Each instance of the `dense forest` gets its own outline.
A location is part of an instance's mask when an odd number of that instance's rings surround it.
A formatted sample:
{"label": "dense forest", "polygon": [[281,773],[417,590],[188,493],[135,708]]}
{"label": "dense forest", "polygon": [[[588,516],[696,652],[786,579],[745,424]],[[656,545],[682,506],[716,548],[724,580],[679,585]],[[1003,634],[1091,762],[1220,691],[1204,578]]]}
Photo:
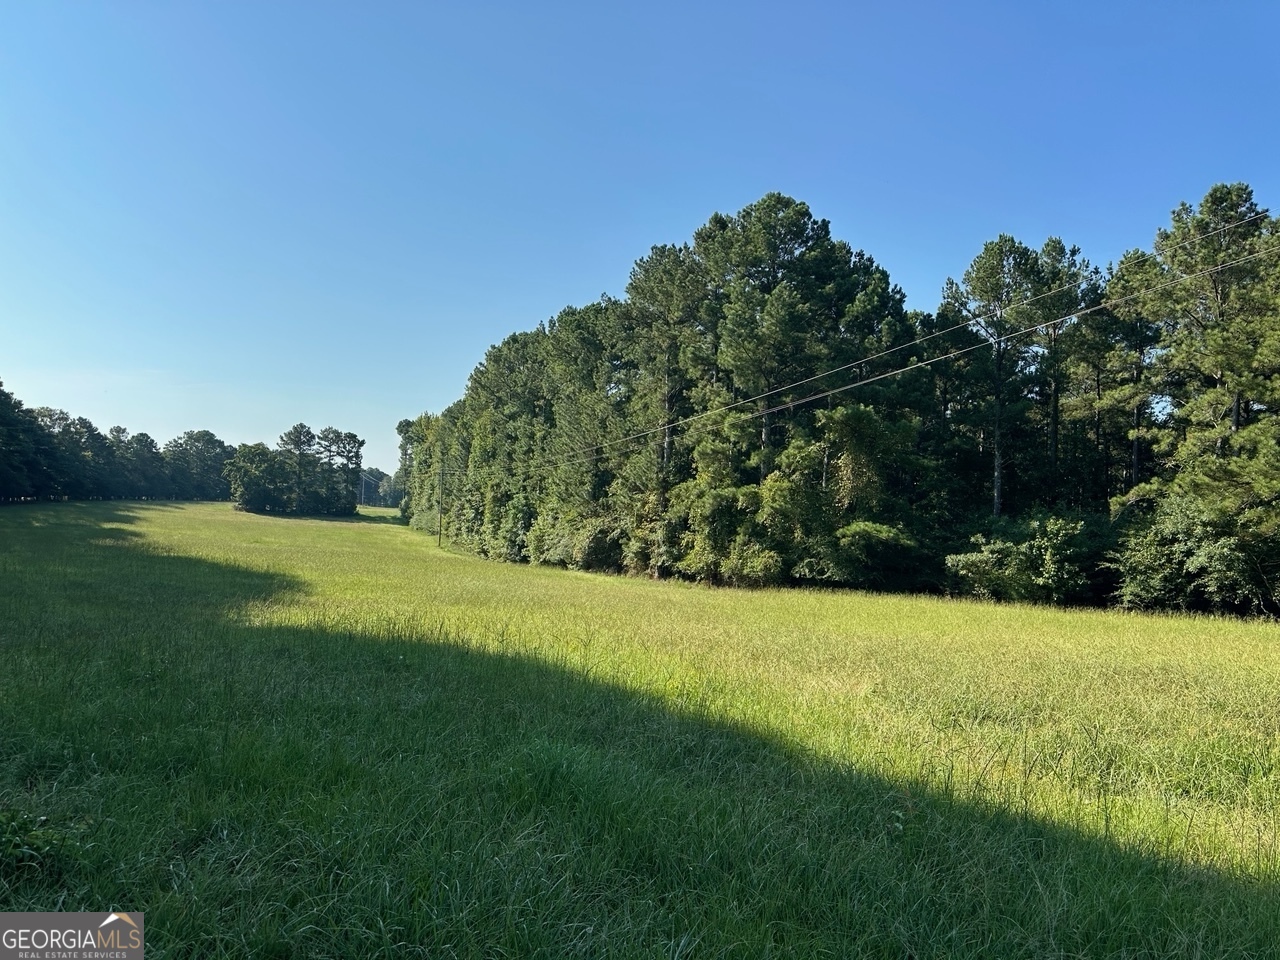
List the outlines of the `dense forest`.
{"label": "dense forest", "polygon": [[380,471],[361,468],[362,439],[328,426],[318,433],[299,423],[281,436],[276,450],[261,443],[229,446],[208,430],[188,431],[161,447],[146,433],[133,434],[117,425],[104,434],[90,421],[47,406],[29,409],[0,383],[0,503],[56,499],[232,500],[242,510],[313,515],[354,513],[358,503],[384,504],[401,493],[396,481]]}
{"label": "dense forest", "polygon": [[830,584],[876,589],[964,592],[999,599],[1275,614],[1280,612],[1280,381],[1280,223],[1256,204],[1248,185],[1216,185],[1197,206],[1179,205],[1149,251],[1132,250],[1104,271],[1056,236],[1034,247],[1005,234],[985,244],[958,280],[948,279],[933,313],[906,309],[905,296],[873,258],[837,238],[803,203],[772,193],[733,216],[716,214],[685,244],[657,246],[635,264],[624,297],[568,308],[535,330],[514,334],[488,351],[461,399],[442,412],[400,422],[405,512],[416,527],[436,529],[486,557],[733,584]]}
{"label": "dense forest", "polygon": [[363,441],[354,434],[327,427],[316,433],[300,422],[281,435],[277,449],[273,450],[263,443],[241,445],[227,464],[224,473],[230,483],[232,497],[242,510],[307,515],[350,515],[355,513],[360,495]]}
{"label": "dense forest", "polygon": [[113,426],[105,435],[87,418],[70,416],[66,411],[47,407],[29,409],[0,383],[0,502],[51,499],[146,499],[229,500],[230,487],[222,472],[226,463],[236,451],[208,430],[189,431],[161,446],[146,433],[132,434],[122,426]]}

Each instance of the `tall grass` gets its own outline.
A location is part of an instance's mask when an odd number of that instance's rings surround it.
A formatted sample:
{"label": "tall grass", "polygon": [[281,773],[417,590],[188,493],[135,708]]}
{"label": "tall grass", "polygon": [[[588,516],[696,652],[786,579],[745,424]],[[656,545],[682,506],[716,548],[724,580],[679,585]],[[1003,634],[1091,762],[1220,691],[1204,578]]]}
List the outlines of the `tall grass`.
{"label": "tall grass", "polygon": [[942,600],[813,591],[729,591],[492,564],[434,547],[434,540],[390,523],[287,520],[234,513],[225,505],[68,505],[0,509],[0,909],[144,909],[152,956],[873,956],[877,957],[1280,956],[1280,629],[1263,623],[987,606]]}

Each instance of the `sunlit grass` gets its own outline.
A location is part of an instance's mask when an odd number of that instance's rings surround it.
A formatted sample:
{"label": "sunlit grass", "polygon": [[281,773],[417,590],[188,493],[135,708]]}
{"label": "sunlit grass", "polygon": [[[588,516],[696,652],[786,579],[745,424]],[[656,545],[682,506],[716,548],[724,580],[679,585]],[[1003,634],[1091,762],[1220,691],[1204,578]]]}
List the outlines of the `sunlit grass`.
{"label": "sunlit grass", "polygon": [[0,509],[0,813],[43,818],[39,863],[13,861],[0,871],[0,909],[144,909],[155,955],[690,956],[1272,956],[1280,933],[1280,629],[1263,623],[992,606],[933,599],[812,591],[734,591],[494,564],[435,547],[434,539],[391,523],[314,521],[238,515],[224,505],[97,505]]}

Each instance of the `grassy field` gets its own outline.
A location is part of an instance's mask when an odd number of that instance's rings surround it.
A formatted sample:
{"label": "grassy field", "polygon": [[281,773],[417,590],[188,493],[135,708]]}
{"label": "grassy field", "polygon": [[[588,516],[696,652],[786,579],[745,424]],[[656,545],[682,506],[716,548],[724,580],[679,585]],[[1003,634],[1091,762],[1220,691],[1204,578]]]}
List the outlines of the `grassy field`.
{"label": "grassy field", "polygon": [[228,505],[98,504],[0,508],[0,910],[145,910],[149,957],[1280,957],[1280,627],[1231,621],[1058,611],[850,593],[717,590],[494,564],[450,552],[375,511],[351,523],[237,515]]}

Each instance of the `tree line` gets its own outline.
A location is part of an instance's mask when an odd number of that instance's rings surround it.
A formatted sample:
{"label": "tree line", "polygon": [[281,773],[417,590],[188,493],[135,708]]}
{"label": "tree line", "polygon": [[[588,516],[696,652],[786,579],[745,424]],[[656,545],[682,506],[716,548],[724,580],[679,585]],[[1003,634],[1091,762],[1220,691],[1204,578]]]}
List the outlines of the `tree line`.
{"label": "tree line", "polygon": [[27,408],[0,383],[0,502],[43,499],[146,499],[225,500],[230,498],[230,488],[222,470],[236,450],[208,430],[190,430],[160,447],[147,433],[131,434],[124,426],[114,426],[104,435],[90,420],[50,407]]}
{"label": "tree line", "polygon": [[367,502],[385,499],[381,487],[384,483],[393,494],[397,489],[380,470],[367,474],[362,468],[363,439],[329,426],[316,433],[300,422],[280,437],[276,450],[261,443],[230,446],[208,430],[190,430],[160,447],[152,437],[115,425],[104,435],[91,421],[48,406],[29,409],[0,383],[0,501],[117,499],[230,500],[243,510],[317,515],[354,513],[364,485]]}
{"label": "tree line", "polygon": [[434,530],[439,516],[451,539],[487,557],[734,584],[834,584],[876,589],[965,592],[998,599],[1277,614],[1280,555],[1280,418],[1280,223],[1257,205],[1247,184],[1215,185],[1198,205],[1180,204],[1149,250],[1132,250],[1104,271],[1056,236],[1034,247],[1005,234],[985,244],[958,280],[947,279],[936,311],[908,310],[903,292],[871,257],[839,239],[801,202],[773,193],[732,216],[717,213],[684,244],[656,246],[634,265],[624,297],[565,309],[548,322],[493,346],[471,376],[463,397],[443,412],[401,421],[403,508],[413,525]]}
{"label": "tree line", "polygon": [[239,508],[250,511],[308,515],[350,515],[356,512],[361,481],[363,440],[351,433],[327,426],[317,433],[303,423],[298,423],[281,435],[277,448],[273,450],[263,443],[241,445],[226,465],[224,473],[230,484],[232,497]]}

